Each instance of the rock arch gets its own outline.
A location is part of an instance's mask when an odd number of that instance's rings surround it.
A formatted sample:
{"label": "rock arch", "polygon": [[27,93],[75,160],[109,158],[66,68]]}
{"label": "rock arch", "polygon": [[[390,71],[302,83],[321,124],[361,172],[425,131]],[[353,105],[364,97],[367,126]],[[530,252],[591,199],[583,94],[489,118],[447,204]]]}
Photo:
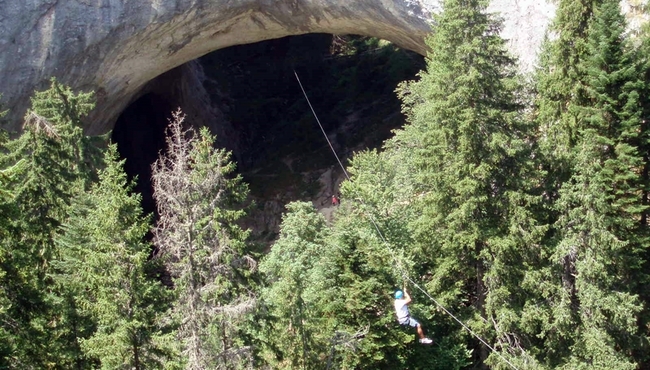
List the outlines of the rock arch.
{"label": "rock arch", "polygon": [[[5,106],[11,109],[11,118],[21,117],[29,103],[29,97],[34,89],[44,87],[49,77],[54,76],[76,89],[97,91],[97,107],[88,121],[88,133],[102,133],[111,128],[119,114],[146,83],[162,73],[212,51],[229,46],[306,33],[357,34],[377,37],[391,41],[400,46],[421,53],[425,52],[424,36],[430,31],[430,14],[439,10],[439,0],[109,0],[80,0],[74,1],[38,0],[29,2],[0,0],[0,86]],[[546,0],[493,0],[493,10],[501,11],[506,21],[505,37],[510,37],[513,50],[521,56],[533,55],[553,10]],[[523,63],[529,65],[532,57]]]}

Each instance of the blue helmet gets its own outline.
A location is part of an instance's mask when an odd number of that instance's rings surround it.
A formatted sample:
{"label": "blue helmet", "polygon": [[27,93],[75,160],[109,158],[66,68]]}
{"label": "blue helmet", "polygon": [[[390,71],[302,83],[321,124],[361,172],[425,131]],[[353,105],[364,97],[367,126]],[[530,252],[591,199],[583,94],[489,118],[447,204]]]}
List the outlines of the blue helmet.
{"label": "blue helmet", "polygon": [[397,290],[395,293],[395,299],[401,299],[403,296],[403,292],[401,290]]}

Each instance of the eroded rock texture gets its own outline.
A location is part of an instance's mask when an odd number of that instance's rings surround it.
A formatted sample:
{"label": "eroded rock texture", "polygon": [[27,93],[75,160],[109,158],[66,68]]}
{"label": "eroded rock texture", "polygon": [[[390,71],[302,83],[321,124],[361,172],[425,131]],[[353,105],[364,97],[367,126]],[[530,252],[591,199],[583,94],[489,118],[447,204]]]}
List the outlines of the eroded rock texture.
{"label": "eroded rock texture", "polygon": [[[29,103],[29,97],[34,89],[46,87],[48,78],[55,76],[76,90],[94,90],[97,94],[97,108],[88,120],[88,132],[92,134],[105,132],[112,127],[121,111],[140,94],[142,89],[148,82],[165,72],[212,51],[229,46],[306,33],[355,34],[373,36],[391,41],[404,48],[425,53],[424,37],[431,30],[428,21],[431,13],[439,10],[439,0],[101,0],[0,0],[0,88],[5,106],[11,109],[11,118],[22,117]],[[504,37],[511,39],[512,50],[521,57],[523,68],[529,69],[553,9],[547,0],[493,0],[492,10],[501,11],[505,21]]]}

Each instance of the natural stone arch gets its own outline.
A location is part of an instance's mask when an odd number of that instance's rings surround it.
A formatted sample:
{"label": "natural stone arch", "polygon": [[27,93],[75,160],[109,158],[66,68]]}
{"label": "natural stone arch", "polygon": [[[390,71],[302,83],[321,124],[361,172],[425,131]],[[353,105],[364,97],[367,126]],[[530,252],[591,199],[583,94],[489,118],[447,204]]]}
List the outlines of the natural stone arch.
{"label": "natural stone arch", "polygon": [[[97,107],[88,120],[88,132],[92,134],[106,131],[111,128],[117,116],[146,83],[162,73],[212,51],[230,46],[307,33],[358,34],[386,39],[404,48],[425,53],[424,37],[430,30],[430,13],[439,10],[439,0],[291,0],[281,1],[259,0],[82,0],[74,1],[38,0],[34,2],[0,1],[0,89],[13,118],[21,117],[28,105],[28,98],[34,89],[44,87],[49,76],[55,76],[75,89],[97,91]],[[511,48],[520,55],[533,55],[553,9],[543,0],[494,0],[493,10],[502,11],[506,22],[505,37],[512,37]]]}

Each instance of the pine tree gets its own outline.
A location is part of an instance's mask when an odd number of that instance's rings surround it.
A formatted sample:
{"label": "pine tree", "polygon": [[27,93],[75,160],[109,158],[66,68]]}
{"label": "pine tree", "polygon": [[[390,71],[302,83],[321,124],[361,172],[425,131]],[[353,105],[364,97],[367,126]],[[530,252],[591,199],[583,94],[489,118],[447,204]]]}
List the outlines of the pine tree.
{"label": "pine tree", "polygon": [[[301,369],[311,369],[324,368],[324,363],[318,357],[318,353],[326,353],[327,342],[319,341],[320,335],[329,330],[317,324],[322,317],[322,313],[314,303],[308,299],[309,291],[313,291],[313,284],[312,274],[324,250],[326,224],[324,217],[315,210],[311,204],[303,202],[295,202],[287,205],[287,211],[282,220],[280,236],[269,253],[260,264],[260,270],[266,277],[269,286],[262,291],[262,298],[269,308],[273,330],[269,334],[268,340],[272,342],[271,348],[275,347],[279,349],[279,354],[270,353],[270,365],[274,368]],[[274,362],[274,357],[281,360]]]}
{"label": "pine tree", "polygon": [[558,205],[569,210],[558,220],[558,227],[563,228],[562,238],[556,253],[571,257],[575,273],[568,293],[576,296],[573,300],[563,299],[559,300],[559,307],[554,307],[554,314],[561,320],[566,320],[566,311],[576,312],[571,317],[577,316],[579,320],[572,320],[564,324],[568,326],[564,335],[569,337],[571,353],[565,360],[569,362],[562,368],[571,369],[593,367],[605,369],[633,369],[637,366],[616,349],[621,344],[615,339],[633,339],[628,336],[635,333],[635,317],[640,309],[638,301],[621,286],[621,282],[613,270],[620,268],[617,256],[626,249],[626,243],[620,240],[608,230],[607,214],[612,212],[611,206],[601,194],[606,194],[608,190],[607,182],[604,176],[598,148],[594,148],[595,144],[585,142],[577,162],[582,168],[563,188]]}
{"label": "pine tree", "polygon": [[625,283],[633,290],[642,291],[633,287],[637,283],[647,279],[640,276],[639,256],[649,243],[647,226],[644,220],[650,209],[644,197],[648,190],[648,184],[642,173],[647,165],[648,133],[644,125],[643,88],[647,84],[638,53],[631,45],[636,41],[628,39],[625,18],[621,11],[619,3],[607,0],[597,10],[590,31],[588,43],[589,57],[585,62],[583,67],[587,72],[586,91],[590,100],[588,105],[582,108],[586,129],[590,136],[585,138],[586,142],[596,142],[603,145],[601,157],[604,161],[604,168],[609,183],[608,200],[616,211],[611,216],[612,222],[611,229],[617,237],[630,243],[627,248],[630,259],[625,261],[630,273]]}
{"label": "pine tree", "polygon": [[[500,24],[495,17],[486,13],[487,1],[450,0],[443,3],[443,12],[435,19],[437,25],[428,43],[431,50],[427,58],[427,71],[420,73],[421,80],[401,86],[400,93],[409,124],[397,135],[393,147],[412,148],[416,192],[424,194],[414,206],[421,207],[422,216],[413,223],[414,238],[433,259],[433,278],[429,287],[434,293],[446,291],[443,303],[461,308],[461,302],[468,301],[472,304],[462,313],[474,330],[500,350],[502,355],[512,361],[534,361],[525,351],[524,344],[535,340],[535,336],[521,329],[530,313],[526,313],[527,302],[535,298],[536,282],[530,281],[527,269],[534,269],[542,256],[539,242],[544,229],[538,225],[533,210],[539,200],[539,194],[534,194],[539,178],[531,159],[533,127],[522,117],[523,93],[516,74],[516,63],[506,52],[504,40],[499,37]],[[478,361],[506,367],[503,360],[489,353],[487,347],[478,344]]]}
{"label": "pine tree", "polygon": [[[539,128],[539,136],[535,142],[539,147],[535,154],[546,174],[542,181],[544,199],[547,205],[539,214],[547,225],[554,224],[560,216],[558,209],[553,205],[559,197],[560,188],[570,179],[575,163],[575,147],[580,139],[581,107],[588,99],[584,84],[588,74],[581,65],[588,56],[587,37],[594,10],[601,0],[560,0],[556,9],[556,14],[540,54],[540,64],[535,76],[537,94],[534,103],[534,118]],[[570,356],[573,330],[572,324],[577,321],[576,312],[569,308],[576,305],[573,275],[575,275],[573,255],[569,254],[561,258],[562,263],[560,267],[549,258],[554,255],[560,237],[552,227],[541,247],[544,251],[541,265],[534,274],[534,279],[540,282],[540,294],[543,300],[539,302],[532,329],[540,332],[543,343],[538,345],[539,355],[551,367],[557,367]]]}
{"label": "pine tree", "polygon": [[[564,182],[570,178],[573,165],[573,147],[578,140],[579,120],[579,109],[575,106],[584,104],[587,98],[584,90],[585,72],[580,66],[587,53],[587,42],[588,26],[593,14],[594,9],[601,0],[558,0],[555,17],[551,24],[546,38],[543,42],[539,58],[539,66],[534,77],[536,95],[534,99],[533,116],[539,128],[539,136],[537,142],[539,149],[536,154],[546,174],[544,178],[544,194],[546,201],[550,204],[557,200],[559,190]],[[554,223],[559,216],[551,207],[545,212],[548,225]],[[570,276],[570,266],[566,265],[564,275]],[[549,237],[552,241],[555,235],[549,233]]]}
{"label": "pine tree", "polygon": [[61,303],[48,275],[50,261],[57,255],[53,240],[55,232],[65,217],[67,205],[74,194],[86,187],[93,175],[93,167],[97,153],[93,140],[84,136],[81,126],[81,120],[93,107],[93,97],[91,93],[76,94],[53,79],[48,90],[36,93],[32,100],[32,108],[25,117],[24,132],[16,139],[4,143],[0,155],[0,167],[7,168],[21,163],[20,168],[6,186],[12,194],[16,213],[11,222],[11,233],[1,241],[7,259],[0,260],[6,296],[12,303],[5,315],[11,319],[3,322],[4,329],[12,333],[12,345],[14,349],[8,358],[13,367],[30,368],[72,367],[79,353],[74,332],[74,317],[65,317],[66,308],[54,306]]}
{"label": "pine tree", "polygon": [[[643,158],[644,164],[640,173],[642,183],[641,202],[643,206],[648,207],[650,204],[650,132],[650,82],[650,43],[650,23],[646,23],[641,36],[641,46],[638,55],[638,61],[641,80],[645,81],[640,97],[642,110],[641,117],[641,123],[639,139],[639,151]],[[650,282],[644,281],[645,288],[641,290],[641,297],[645,307],[642,316],[641,322],[646,324],[644,334],[650,338]],[[650,234],[650,230],[648,217],[650,212],[647,211],[642,214],[640,222],[640,229],[642,229],[642,235],[647,238]],[[650,271],[650,249],[646,248],[643,259],[643,271]],[[641,366],[642,368],[646,368],[650,366],[650,356],[646,356]]]}
{"label": "pine tree", "polygon": [[246,233],[235,224],[244,211],[237,207],[246,197],[247,189],[239,177],[230,177],[234,167],[226,151],[213,149],[214,139],[205,128],[197,134],[192,129],[184,130],[183,126],[184,116],[180,110],[174,113],[168,129],[166,153],[159,158],[153,166],[154,199],[157,203],[159,218],[154,233],[154,242],[166,260],[167,267],[173,278],[176,301],[174,305],[174,316],[180,324],[178,335],[187,359],[187,369],[228,368],[251,361],[251,348],[242,345],[238,337],[238,323],[253,304],[251,293],[244,287],[245,268],[255,264],[244,253]]}
{"label": "pine tree", "polygon": [[[20,165],[16,165],[0,171],[0,261],[6,261],[9,257],[9,251],[4,241],[8,240],[11,234],[11,220],[16,214],[16,205],[12,202],[13,194],[7,189],[7,185],[15,174],[20,169]],[[0,368],[9,368],[11,365],[9,358],[16,350],[15,345],[15,338],[5,325],[0,326]],[[8,323],[14,319],[10,316],[11,299],[6,293],[6,289],[0,289],[0,322]],[[4,269],[0,269],[0,286],[4,287],[7,281],[6,273]],[[0,131],[0,148],[8,139],[4,132]]]}
{"label": "pine tree", "polygon": [[[439,369],[458,369],[467,364],[467,354],[462,343],[447,339],[433,350],[415,348],[415,332],[401,329],[396,321],[391,299],[392,287],[402,284],[400,272],[396,270],[394,261],[367,215],[371,214],[384,234],[390,238],[401,252],[408,234],[403,221],[411,209],[404,200],[411,197],[402,182],[406,174],[403,167],[396,166],[398,157],[387,152],[387,156],[373,151],[355,155],[350,172],[354,180],[343,185],[344,198],[348,200],[337,211],[332,229],[326,227],[324,220],[309,203],[293,203],[287,206],[288,211],[283,218],[280,237],[260,265],[260,269],[266,274],[269,284],[262,296],[269,307],[267,330],[262,339],[269,349],[263,353],[271,367],[305,368],[350,368],[365,369],[388,368]],[[414,310],[430,313],[430,308],[423,299]],[[363,206],[352,199],[364,199]]]}
{"label": "pine tree", "polygon": [[[537,119],[546,140],[542,140],[542,145],[547,144],[544,148],[553,153],[556,161],[570,160],[567,157],[570,148],[576,141],[577,128],[578,123],[573,105],[582,103],[586,99],[583,87],[585,78],[585,71],[579,67],[587,53],[587,41],[588,27],[595,7],[599,4],[601,0],[559,0],[556,12],[556,16],[549,28],[550,37],[545,40],[540,57],[541,63],[536,75],[537,87],[537,95],[535,103]],[[566,180],[566,175],[561,172],[555,175],[561,176],[558,181]],[[560,167],[557,171],[563,171]]]}
{"label": "pine tree", "polygon": [[52,234],[64,218],[67,203],[77,189],[82,189],[88,185],[92,177],[92,167],[94,151],[90,139],[83,135],[81,118],[89,112],[94,106],[92,93],[74,94],[68,87],[62,86],[54,78],[48,91],[36,92],[32,100],[32,108],[25,117],[24,133],[17,139],[6,143],[8,153],[2,162],[8,166],[25,159],[25,169],[19,173],[11,184],[14,188],[16,203],[20,205],[24,226],[29,238],[35,238],[28,243],[32,249],[31,253],[40,259],[40,274],[43,275],[54,252]]}
{"label": "pine tree", "polygon": [[106,168],[99,173],[99,182],[92,186],[91,190],[76,197],[69,208],[70,216],[62,227],[63,233],[54,240],[61,253],[61,258],[53,263],[58,273],[57,281],[73,293],[74,303],[82,316],[87,317],[94,325],[93,333],[80,333],[81,348],[89,360],[98,360],[102,368],[109,369],[121,368],[138,369],[163,368],[171,353],[164,342],[171,342],[172,330],[164,324],[167,306],[165,288],[152,277],[155,261],[148,260],[152,248],[144,240],[149,228],[150,218],[142,215],[140,194],[132,194],[133,184],[128,182],[123,169],[123,161],[119,161],[116,148],[113,144],[106,152],[105,158]]}
{"label": "pine tree", "polygon": [[456,326],[450,326],[438,317],[430,300],[413,289],[414,302],[411,306],[412,311],[423,324],[426,332],[439,344],[432,347],[419,346],[414,330],[401,328],[396,320],[393,305],[394,288],[402,286],[404,270],[412,277],[428,274],[431,263],[430,249],[425,250],[415,243],[408,226],[420,211],[412,206],[422,194],[414,194],[410,177],[412,169],[402,164],[409,159],[399,149],[394,147],[382,152],[369,151],[356,154],[348,168],[352,181],[343,183],[341,189],[345,203],[337,210],[331,232],[328,233],[318,261],[310,273],[314,294],[313,304],[325,319],[319,326],[321,331],[327,332],[331,342],[340,343],[327,359],[343,368],[374,369],[379,368],[460,369],[469,364],[467,351],[463,339],[457,335]]}
{"label": "pine tree", "polygon": [[578,67],[585,75],[584,84],[585,102],[575,105],[579,124],[574,159],[575,165],[571,179],[563,185],[557,205],[560,215],[556,228],[561,238],[552,260],[567,261],[571,267],[571,276],[564,279],[564,295],[571,298],[560,300],[555,314],[565,316],[567,311],[575,319],[566,323],[571,352],[564,367],[568,369],[586,368],[633,369],[637,366],[631,355],[643,341],[639,334],[637,323],[642,306],[634,292],[640,292],[638,283],[648,280],[642,268],[642,256],[648,242],[640,222],[647,210],[640,196],[645,188],[641,174],[644,162],[640,146],[641,120],[640,90],[644,83],[640,78],[634,57],[625,40],[625,20],[616,1],[604,0],[596,9],[588,33],[587,54]]}

